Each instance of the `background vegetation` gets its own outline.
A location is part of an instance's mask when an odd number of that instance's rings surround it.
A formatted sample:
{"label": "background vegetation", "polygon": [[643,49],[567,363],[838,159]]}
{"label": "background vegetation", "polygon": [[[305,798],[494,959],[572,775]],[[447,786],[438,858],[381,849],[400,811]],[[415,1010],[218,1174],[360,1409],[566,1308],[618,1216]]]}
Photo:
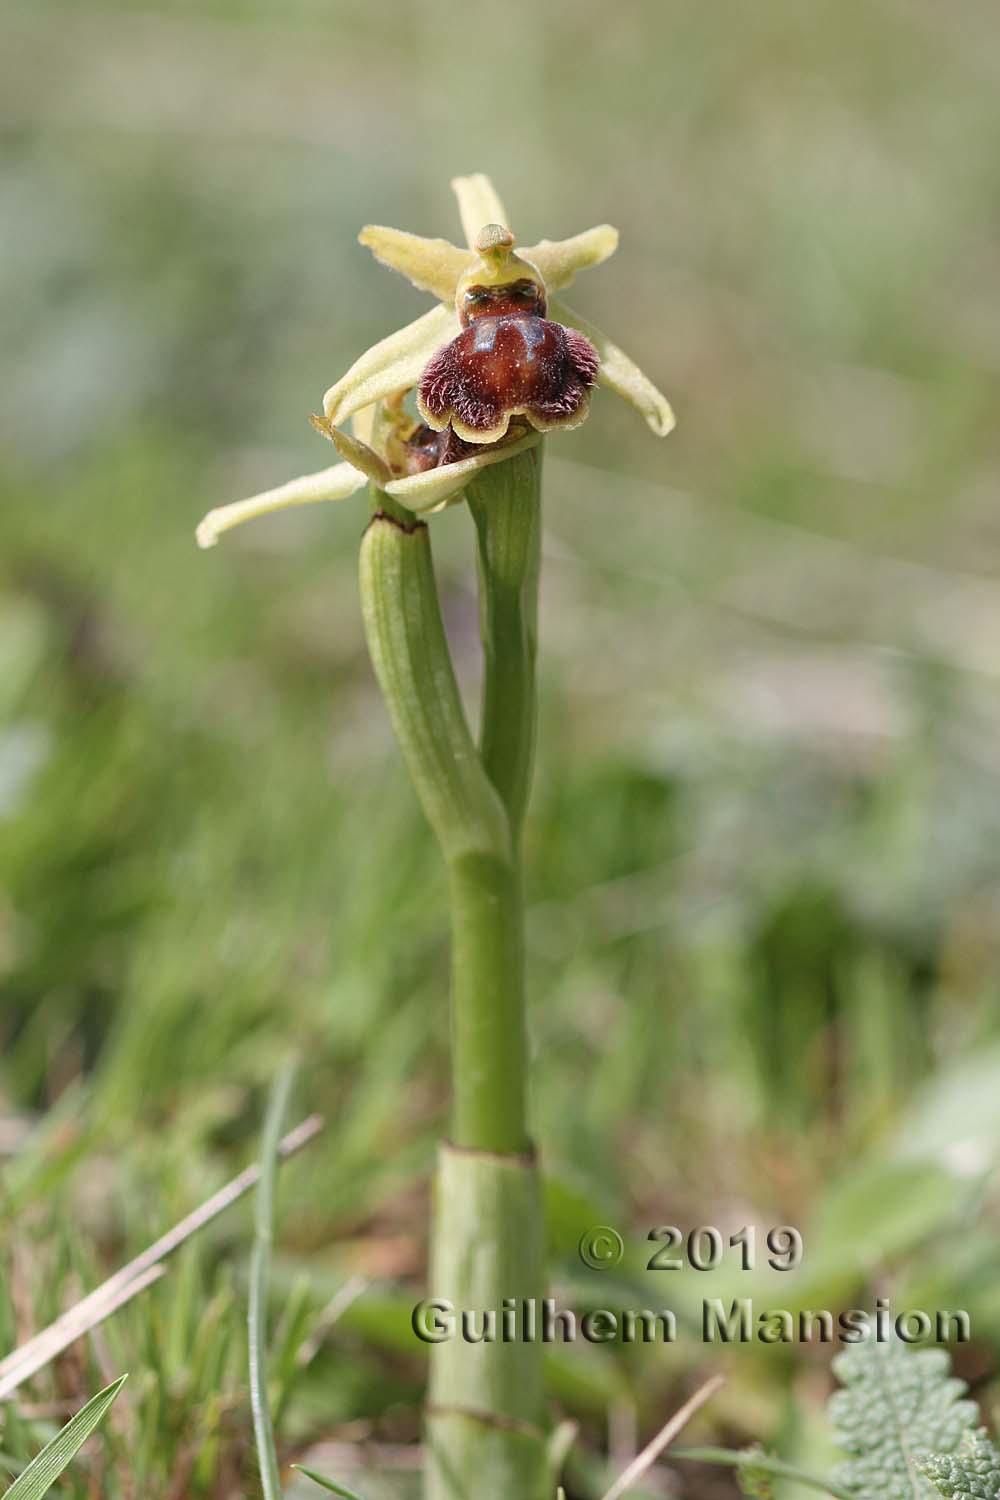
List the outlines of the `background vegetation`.
{"label": "background vegetation", "polygon": [[[277,518],[200,557],[192,529],[206,508],[331,461],[305,417],[355,354],[426,304],[355,245],[362,222],[454,234],[449,175],[490,170],[526,240],[610,219],[624,234],[620,255],[579,289],[579,308],[619,338],[676,401],[680,429],[660,446],[620,404],[599,398],[585,430],[549,444],[540,766],[529,840],[535,1117],[551,1179],[553,1280],[575,1307],[650,1299],[686,1316],[709,1293],[841,1307],[887,1293],[901,1305],[968,1308],[977,1338],[958,1364],[988,1402],[1000,1347],[996,1164],[1000,1135],[1000,524],[998,518],[1000,40],[981,0],[790,0],[474,7],[253,0],[10,0],[0,55],[2,157],[0,579],[0,1148],[4,1153],[2,1343],[11,1346],[186,1211],[254,1153],[264,1089],[289,1048],[306,1055],[300,1103],[328,1115],[327,1131],[284,1175],[278,1269],[285,1448],[346,1477],[359,1450],[386,1476],[417,1437],[421,1370],[405,1321],[423,1279],[427,1171],[445,1118],[446,956],[441,868],[401,768],[363,649],[354,572],[364,501]],[[81,1397],[128,1367],[99,1458],[77,1467],[65,1493],[157,1497],[252,1495],[242,1327],[249,1218],[237,1208],[96,1339],[21,1392],[2,1429],[11,1468],[37,1447]],[[553,1389],[586,1438],[571,1492],[582,1497],[711,1369],[732,1377],[700,1425],[706,1441],[764,1440],[817,1467],[828,1350],[705,1350],[687,1325],[673,1350],[570,1349],[553,1358]],[[663,1223],[797,1224],[807,1241],[803,1276],[762,1285],[747,1276],[642,1276],[646,1230]],[[453,511],[433,524],[450,628],[474,701],[477,648],[469,518]],[[589,1223],[616,1224],[632,1252],[615,1276],[584,1271],[574,1246]],[[689,1466],[670,1482],[696,1500],[735,1494],[732,1477]],[[314,1340],[317,1311],[357,1276],[367,1289]],[[354,1480],[371,1497],[404,1493],[402,1475]]]}

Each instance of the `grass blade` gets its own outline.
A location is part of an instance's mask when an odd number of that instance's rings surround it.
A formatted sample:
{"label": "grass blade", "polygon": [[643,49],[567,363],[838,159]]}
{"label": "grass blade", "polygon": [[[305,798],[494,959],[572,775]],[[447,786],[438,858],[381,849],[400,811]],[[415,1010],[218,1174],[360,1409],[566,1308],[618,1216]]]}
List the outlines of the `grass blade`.
{"label": "grass blade", "polygon": [[280,1476],[267,1390],[267,1313],[274,1211],[274,1191],[282,1126],[294,1078],[294,1068],[289,1064],[279,1073],[271,1089],[263,1136],[255,1214],[255,1231],[250,1277],[248,1318],[249,1373],[251,1407],[261,1481],[265,1500],[281,1500]]}
{"label": "grass blade", "polygon": [[363,1500],[357,1493],[322,1475],[302,1465],[297,1464],[292,1466],[323,1489],[347,1500]]}
{"label": "grass blade", "polygon": [[[38,1334],[0,1361],[0,1401],[6,1400],[22,1383],[164,1273],[163,1260],[257,1183],[260,1175],[260,1166],[254,1163],[226,1185],[130,1262]],[[295,1153],[312,1140],[322,1127],[322,1118],[314,1115],[302,1122],[281,1141],[280,1152],[283,1159]]]}
{"label": "grass blade", "polygon": [[618,1500],[644,1476],[694,1415],[725,1383],[724,1377],[718,1374],[701,1386],[661,1429],[655,1437],[627,1467],[606,1493],[603,1500]]}
{"label": "grass blade", "polygon": [[39,1500],[46,1494],[105,1416],[128,1376],[124,1375],[92,1398],[41,1451],[22,1472],[5,1495],[4,1500]]}

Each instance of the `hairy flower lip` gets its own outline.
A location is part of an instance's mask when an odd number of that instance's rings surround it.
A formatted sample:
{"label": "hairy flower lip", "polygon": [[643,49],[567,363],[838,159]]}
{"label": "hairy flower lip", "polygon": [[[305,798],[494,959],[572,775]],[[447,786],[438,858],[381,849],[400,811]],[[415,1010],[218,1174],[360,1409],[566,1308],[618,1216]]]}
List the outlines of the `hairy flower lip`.
{"label": "hairy flower lip", "polygon": [[488,448],[502,442],[509,432],[511,422],[519,417],[527,417],[539,438],[558,431],[570,431],[582,425],[589,413],[589,393],[582,401],[577,411],[570,417],[545,422],[535,416],[524,406],[508,409],[496,425],[485,429],[476,428],[468,425],[450,409],[444,420],[437,423],[428,415],[424,417],[429,426],[434,426],[436,431],[445,431],[449,426],[465,442]]}
{"label": "hairy flower lip", "polygon": [[492,443],[503,437],[513,416],[524,416],[535,429],[543,433],[578,426],[585,419],[598,364],[597,352],[583,335],[543,318],[512,316],[479,318],[436,354],[422,376],[416,403],[427,424],[440,431],[449,425],[467,442]]}

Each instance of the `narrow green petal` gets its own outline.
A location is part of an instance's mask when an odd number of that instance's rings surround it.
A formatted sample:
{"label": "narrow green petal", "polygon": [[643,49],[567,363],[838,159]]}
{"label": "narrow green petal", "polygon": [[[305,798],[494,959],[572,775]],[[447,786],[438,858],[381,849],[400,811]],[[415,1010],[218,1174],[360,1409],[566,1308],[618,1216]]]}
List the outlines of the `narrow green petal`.
{"label": "narrow green petal", "polygon": [[369,444],[359,438],[337,428],[324,417],[310,415],[310,423],[333,443],[342,459],[365,474],[379,485],[383,485],[393,476],[390,467],[378,452]]}
{"label": "narrow green petal", "polygon": [[199,546],[204,549],[214,546],[221,534],[249,520],[283,509],[312,502],[344,499],[367,483],[366,475],[348,463],[341,463],[321,471],[296,479],[276,488],[239,502],[210,511],[199,524],[196,535]]}
{"label": "narrow green petal", "polygon": [[460,497],[465,487],[478,470],[504,461],[536,445],[541,439],[541,433],[533,431],[516,441],[447,465],[392,481],[384,486],[386,492],[409,509],[419,513],[436,509]]}
{"label": "narrow green petal", "polygon": [[430,293],[449,305],[453,304],[458,280],[471,263],[470,254],[442,238],[435,239],[425,238],[392,228],[372,225],[364,228],[359,236],[359,242],[368,248],[379,262],[403,274],[419,289]]}
{"label": "narrow green petal", "polygon": [[337,426],[355,412],[368,405],[410,388],[418,383],[421,373],[433,354],[459,332],[458,319],[453,309],[439,306],[368,349],[339,381],[324,396],[324,415]]}
{"label": "narrow green petal", "polygon": [[570,285],[579,271],[599,265],[609,258],[617,248],[619,239],[618,230],[607,224],[592,228],[566,240],[556,241],[544,240],[533,246],[522,249],[519,253],[539,269],[550,293],[558,291]]}
{"label": "narrow green petal", "polygon": [[601,361],[597,377],[598,384],[614,392],[630,403],[645,419],[655,434],[665,436],[674,428],[676,419],[666,398],[620,348],[607,338],[601,331],[559,301],[550,302],[549,316],[554,320],[579,330],[595,345]]}
{"label": "narrow green petal", "polygon": [[469,176],[452,178],[451,186],[457,197],[463,230],[470,248],[474,247],[476,239],[483,227],[489,224],[498,224],[509,228],[509,221],[504,207],[489,177],[484,174],[474,174]]}

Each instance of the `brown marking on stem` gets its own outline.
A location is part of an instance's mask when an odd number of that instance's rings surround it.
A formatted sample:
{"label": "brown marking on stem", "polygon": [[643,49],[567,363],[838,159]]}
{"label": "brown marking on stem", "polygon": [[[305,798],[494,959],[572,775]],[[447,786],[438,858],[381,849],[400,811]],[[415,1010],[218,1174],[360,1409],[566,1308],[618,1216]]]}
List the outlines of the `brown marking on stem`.
{"label": "brown marking on stem", "polygon": [[426,531],[427,527],[425,522],[416,519],[411,523],[393,515],[379,508],[372,516],[365,530],[365,534],[381,521],[389,524],[406,535],[412,535],[420,531]]}
{"label": "brown marking on stem", "polygon": [[440,1149],[459,1157],[496,1163],[501,1165],[520,1166],[527,1168],[535,1168],[538,1164],[538,1154],[533,1142],[528,1151],[517,1153],[501,1153],[458,1145],[446,1139],[440,1142]]}

